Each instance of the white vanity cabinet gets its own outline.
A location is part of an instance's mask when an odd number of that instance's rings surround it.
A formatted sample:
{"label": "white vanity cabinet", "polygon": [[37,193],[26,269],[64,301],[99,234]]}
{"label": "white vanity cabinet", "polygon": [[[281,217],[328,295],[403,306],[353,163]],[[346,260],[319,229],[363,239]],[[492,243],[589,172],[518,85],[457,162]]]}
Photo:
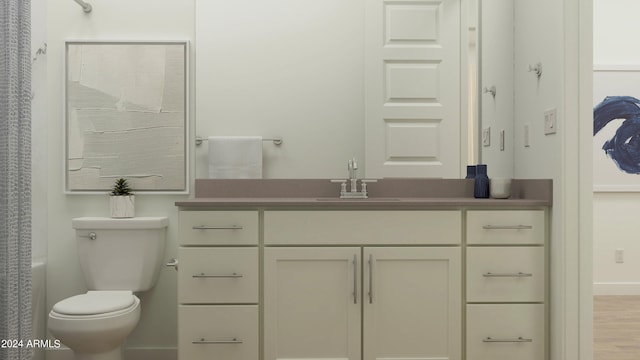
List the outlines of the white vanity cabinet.
{"label": "white vanity cabinet", "polygon": [[547,211],[545,207],[520,207],[516,208],[455,206],[433,209],[319,209],[306,205],[297,207],[265,206],[250,210],[181,209],[179,214],[178,329],[179,360],[223,359],[228,360],[377,360],[400,359],[476,360],[548,360],[548,336]]}
{"label": "white vanity cabinet", "polygon": [[546,324],[547,282],[545,246],[546,231],[544,210],[479,210],[467,212],[466,297],[466,360],[537,360],[546,359]]}
{"label": "white vanity cabinet", "polygon": [[259,360],[259,221],[258,211],[180,211],[179,224],[178,315],[178,360],[206,360],[214,359],[237,360]]}
{"label": "white vanity cabinet", "polygon": [[418,358],[461,359],[461,211],[265,211],[264,221],[264,360],[289,359],[339,359],[360,360]]}

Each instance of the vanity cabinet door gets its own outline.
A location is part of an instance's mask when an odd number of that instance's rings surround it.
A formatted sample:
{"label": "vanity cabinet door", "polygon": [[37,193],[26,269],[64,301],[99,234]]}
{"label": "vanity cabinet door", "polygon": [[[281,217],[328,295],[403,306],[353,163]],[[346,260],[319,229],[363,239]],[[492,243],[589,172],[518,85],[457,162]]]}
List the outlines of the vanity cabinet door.
{"label": "vanity cabinet door", "polygon": [[360,289],[361,249],[353,247],[341,248],[264,248],[264,360],[289,359],[328,359],[357,360],[361,359],[361,293]]}
{"label": "vanity cabinet door", "polygon": [[401,248],[365,247],[363,259],[364,277],[363,285],[364,317],[364,360],[389,359],[438,359],[459,360],[461,356],[461,249],[457,247],[406,247]]}

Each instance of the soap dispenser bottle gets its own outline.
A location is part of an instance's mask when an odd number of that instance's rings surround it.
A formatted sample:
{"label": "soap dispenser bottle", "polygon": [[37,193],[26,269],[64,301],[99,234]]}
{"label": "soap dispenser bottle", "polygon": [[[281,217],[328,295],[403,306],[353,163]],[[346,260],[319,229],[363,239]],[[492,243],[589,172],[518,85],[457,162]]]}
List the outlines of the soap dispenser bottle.
{"label": "soap dispenser bottle", "polygon": [[487,164],[478,164],[476,167],[476,175],[474,179],[474,198],[489,198],[490,194],[489,187],[489,179],[487,173]]}

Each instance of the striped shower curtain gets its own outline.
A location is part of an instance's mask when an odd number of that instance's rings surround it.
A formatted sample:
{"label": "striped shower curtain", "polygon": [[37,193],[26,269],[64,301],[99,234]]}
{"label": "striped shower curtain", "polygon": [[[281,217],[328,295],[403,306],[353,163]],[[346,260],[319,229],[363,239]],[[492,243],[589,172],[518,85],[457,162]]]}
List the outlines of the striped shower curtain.
{"label": "striped shower curtain", "polygon": [[26,346],[31,337],[31,155],[31,114],[30,95],[31,91],[30,0],[0,0],[0,340],[5,347],[0,347],[0,360],[24,360],[31,359],[31,350]]}

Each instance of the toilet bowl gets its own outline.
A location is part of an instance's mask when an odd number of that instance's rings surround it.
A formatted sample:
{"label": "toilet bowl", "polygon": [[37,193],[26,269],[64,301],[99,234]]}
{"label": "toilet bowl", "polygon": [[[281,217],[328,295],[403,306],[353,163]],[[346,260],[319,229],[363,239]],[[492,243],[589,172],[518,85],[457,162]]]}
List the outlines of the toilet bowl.
{"label": "toilet bowl", "polygon": [[74,351],[76,360],[122,360],[121,347],[140,319],[140,300],[134,293],[139,294],[149,290],[155,285],[162,262],[168,221],[167,217],[144,217],[121,219],[90,217],[72,219],[72,225],[76,232],[76,239],[80,264],[89,291],[85,294],[72,296],[55,304],[48,317],[48,329],[54,337]]}
{"label": "toilet bowl", "polygon": [[140,316],[140,300],[130,291],[90,291],[85,294],[73,296],[57,303],[49,314],[48,327],[53,336],[69,347],[74,351],[77,360],[122,360],[121,347],[125,340],[138,323]]}

